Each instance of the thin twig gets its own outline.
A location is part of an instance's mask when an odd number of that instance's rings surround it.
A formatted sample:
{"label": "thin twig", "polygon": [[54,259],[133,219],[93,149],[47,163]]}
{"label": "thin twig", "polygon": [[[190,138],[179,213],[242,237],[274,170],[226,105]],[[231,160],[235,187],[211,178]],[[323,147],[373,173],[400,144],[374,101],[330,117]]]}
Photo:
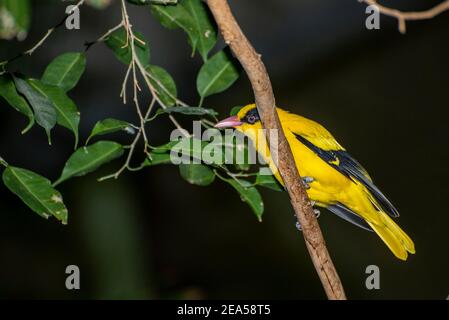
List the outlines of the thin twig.
{"label": "thin twig", "polygon": [[[125,29],[127,37],[124,48],[129,47],[131,54],[131,60],[128,66],[121,89],[120,95],[123,99],[123,104],[127,103],[127,92],[126,87],[129,79],[132,78],[133,92],[133,100],[139,119],[139,126],[134,126],[137,131],[135,138],[128,147],[129,151],[125,163],[114,173],[100,178],[99,181],[103,181],[112,178],[117,179],[125,170],[136,171],[142,168],[143,166],[136,168],[131,167],[131,162],[137,146],[140,140],[143,139],[144,145],[144,152],[147,157],[151,158],[149,150],[151,147],[146,132],[145,126],[150,119],[150,115],[156,103],[164,109],[168,108],[160,98],[157,90],[149,80],[152,76],[148,70],[143,66],[137,54],[135,41],[145,45],[145,43],[135,35],[130,22],[125,0],[121,0],[121,5],[122,19],[121,23],[109,30],[101,37],[95,41],[86,44],[86,50],[96,43],[104,41],[113,32],[122,27]],[[141,90],[139,83],[139,74],[144,80],[152,96],[151,102],[145,114],[142,114],[139,99],[139,94]],[[152,77],[158,86],[173,98],[178,105],[188,106],[186,104],[174,97],[163,85],[159,80]],[[182,134],[187,137],[185,131],[173,116],[169,115],[171,120],[177,128],[181,130]]]}
{"label": "thin twig", "polygon": [[[127,170],[134,171],[135,171],[135,169],[131,167],[131,161],[135,151],[135,149],[145,129],[143,126],[139,127],[136,135],[133,141],[129,147],[127,158],[123,166],[116,172],[110,175],[102,177],[97,181],[104,181],[112,178],[117,179],[123,171]],[[148,118],[152,111],[155,104],[156,100],[153,98],[145,114],[144,119],[148,119]]]}
{"label": "thin twig", "polygon": [[[245,70],[252,84],[257,107],[262,119],[263,127],[269,130],[275,130],[278,134],[278,151],[277,158],[278,168],[290,197],[291,203],[299,222],[302,226],[304,238],[316,270],[320,278],[326,293],[329,299],[346,299],[342,284],[326,247],[324,239],[305,189],[301,181],[291,150],[283,132],[276,110],[274,94],[268,74],[259,54],[255,50],[242,31],[234,17],[226,0],[208,0],[207,2],[226,42],[231,48]],[[271,152],[275,151],[273,144],[269,141]]]}
{"label": "thin twig", "polygon": [[34,52],[36,50],[45,42],[50,35],[54,32],[55,28],[50,28],[52,29],[49,29],[42,39],[37,42],[32,48],[24,52],[25,55],[29,55],[31,56]]}
{"label": "thin twig", "polygon": [[0,71],[0,75],[5,73],[6,71],[5,69],[6,65],[26,55],[27,55],[31,56],[37,49],[41,47],[54,31],[64,25],[67,20],[73,12],[74,11],[84,4],[85,0],[80,0],[72,9],[69,13],[67,13],[61,21],[53,27],[47,30],[45,34],[33,47],[26,51],[19,54],[8,60],[0,62],[0,66],[3,70]]}
{"label": "thin twig", "polygon": [[366,4],[375,6],[379,12],[385,15],[396,18],[398,21],[398,26],[399,30],[402,34],[406,34],[406,21],[417,20],[422,20],[431,19],[440,14],[448,10],[449,10],[449,0],[444,1],[441,3],[427,10],[423,11],[414,11],[406,12],[398,10],[393,8],[389,8],[382,5],[378,4],[377,0],[358,0],[358,1]]}
{"label": "thin twig", "polygon": [[[147,76],[146,76],[148,72],[137,57],[136,52],[134,41],[136,37],[135,36],[132,30],[132,26],[129,21],[129,17],[127,11],[126,5],[124,0],[122,0],[122,8],[124,23],[124,25],[127,31],[129,44],[131,45],[132,55],[132,61],[131,63],[132,65],[133,77],[136,84],[136,65],[151,93],[157,101],[160,106],[164,109],[168,108],[161,100],[159,97],[158,92],[151,83]],[[177,121],[173,115],[169,115],[170,120],[172,121],[177,128],[184,132],[184,130],[180,124]],[[140,113],[139,115],[142,123],[145,123],[142,118]],[[137,109],[139,114],[140,112],[139,107]]]}
{"label": "thin twig", "polygon": [[110,29],[104,34],[101,37],[94,41],[88,42],[85,43],[85,51],[88,51],[92,46],[96,44],[104,41],[114,32],[122,27],[123,27],[123,22],[122,22]]}

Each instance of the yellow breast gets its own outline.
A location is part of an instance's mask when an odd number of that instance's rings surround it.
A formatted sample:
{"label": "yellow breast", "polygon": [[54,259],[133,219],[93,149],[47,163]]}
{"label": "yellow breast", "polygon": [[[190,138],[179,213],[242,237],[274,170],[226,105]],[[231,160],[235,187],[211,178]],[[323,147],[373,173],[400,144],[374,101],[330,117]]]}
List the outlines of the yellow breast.
{"label": "yellow breast", "polygon": [[[311,150],[300,142],[286,125],[284,121],[283,126],[284,132],[293,154],[295,162],[301,177],[314,177],[314,182],[310,184],[310,189],[307,190],[310,199],[316,201],[318,204],[327,205],[337,202],[338,199],[346,198],[345,192],[355,186],[350,179],[340,173],[323,160]],[[262,156],[279,182],[283,185],[282,179],[278,171],[276,163],[272,158],[266,141],[266,137],[259,126],[238,128],[251,139],[256,149]]]}

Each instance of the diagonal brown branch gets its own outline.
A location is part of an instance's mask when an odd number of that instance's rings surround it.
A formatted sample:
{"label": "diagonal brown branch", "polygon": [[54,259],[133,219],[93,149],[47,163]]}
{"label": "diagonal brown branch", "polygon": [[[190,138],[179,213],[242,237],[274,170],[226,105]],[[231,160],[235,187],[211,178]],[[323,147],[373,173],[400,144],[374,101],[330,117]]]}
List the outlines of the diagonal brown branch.
{"label": "diagonal brown branch", "polygon": [[404,34],[406,31],[406,21],[415,20],[422,20],[431,19],[445,11],[449,10],[449,0],[444,1],[437,5],[427,10],[414,12],[415,11],[406,12],[391,8],[389,8],[379,4],[377,0],[358,0],[368,5],[372,5],[376,6],[380,13],[389,16],[396,18],[398,21],[399,27],[399,31]]}
{"label": "diagonal brown branch", "polygon": [[259,54],[255,50],[244,34],[236,21],[226,0],[208,0],[207,3],[217,23],[226,42],[231,48],[235,55],[242,65],[251,82],[257,107],[262,119],[263,126],[268,130],[276,130],[278,134],[278,152],[277,157],[278,167],[290,197],[291,203],[302,228],[306,244],[314,265],[329,299],[346,299],[343,287],[328,251],[320,228],[296,167],[292,153],[281,127],[275,107],[275,100],[269,76]]}

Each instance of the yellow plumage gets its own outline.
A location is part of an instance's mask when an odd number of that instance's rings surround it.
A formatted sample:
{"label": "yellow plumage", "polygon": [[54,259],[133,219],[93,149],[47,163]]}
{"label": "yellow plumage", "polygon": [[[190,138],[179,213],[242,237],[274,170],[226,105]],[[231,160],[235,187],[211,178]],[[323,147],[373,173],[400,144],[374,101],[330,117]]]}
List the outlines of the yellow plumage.
{"label": "yellow plumage", "polygon": [[[385,211],[389,210],[391,215],[397,215],[397,211],[373,184],[369,175],[345,150],[324,127],[313,121],[277,108],[279,117],[288,142],[292,150],[296,164],[301,177],[310,177],[314,179],[307,192],[311,200],[315,201],[318,206],[336,209],[343,207],[354,214],[354,221],[364,220],[369,227],[376,232],[398,259],[406,260],[409,253],[415,253],[414,243],[389,216]],[[259,134],[264,134],[257,129],[263,129],[259,120],[247,122],[249,112],[256,114],[255,105],[248,105],[240,110],[237,116],[241,123],[234,127],[245,134],[254,142],[256,149],[266,155],[266,160],[278,180],[282,184],[282,180],[270,156],[265,138],[260,139]]]}

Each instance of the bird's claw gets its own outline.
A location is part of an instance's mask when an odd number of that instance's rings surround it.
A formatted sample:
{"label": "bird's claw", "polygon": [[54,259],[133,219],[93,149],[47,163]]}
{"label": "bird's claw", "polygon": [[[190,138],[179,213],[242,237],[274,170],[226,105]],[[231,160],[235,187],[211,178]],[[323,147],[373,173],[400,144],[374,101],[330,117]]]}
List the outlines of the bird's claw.
{"label": "bird's claw", "polygon": [[307,177],[302,177],[303,184],[305,188],[306,189],[310,189],[310,183],[314,182],[314,178],[306,176]]}
{"label": "bird's claw", "polygon": [[[315,209],[315,207],[313,210],[316,218],[319,218],[321,214],[319,209]],[[296,227],[298,231],[302,231],[302,227],[300,223],[297,220],[296,225]],[[316,204],[314,203],[316,202],[312,201],[312,205]]]}

